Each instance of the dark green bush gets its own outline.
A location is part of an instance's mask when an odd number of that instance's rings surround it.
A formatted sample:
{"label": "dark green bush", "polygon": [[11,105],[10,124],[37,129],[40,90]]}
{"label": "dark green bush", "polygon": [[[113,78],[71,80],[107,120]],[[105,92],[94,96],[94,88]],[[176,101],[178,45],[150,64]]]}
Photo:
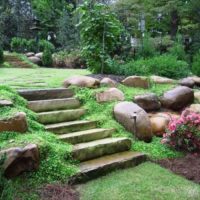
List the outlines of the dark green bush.
{"label": "dark green bush", "polygon": [[23,38],[14,37],[13,39],[12,37],[11,46],[12,51],[18,52],[19,53],[23,53],[27,51],[28,51],[28,40],[27,40]]}
{"label": "dark green bush", "polygon": [[53,63],[52,54],[51,49],[49,48],[45,48],[43,53],[42,60],[42,64],[45,66],[51,67]]}
{"label": "dark green bush", "polygon": [[169,53],[174,56],[176,56],[178,60],[187,60],[187,56],[185,51],[184,49],[184,45],[183,45],[180,43],[176,43],[170,48],[169,49]]}
{"label": "dark green bush", "polygon": [[55,46],[50,42],[46,40],[40,40],[39,43],[39,50],[40,52],[44,52],[46,48],[47,49],[50,50],[52,54],[55,50]]}
{"label": "dark green bush", "polygon": [[121,65],[115,65],[111,70],[113,74],[124,75],[128,76],[131,75],[142,75],[147,76],[152,74],[171,78],[181,78],[187,76],[189,72],[189,70],[187,62],[178,60],[176,56],[169,55],[165,54],[166,55],[157,56],[147,59],[140,59],[136,61],[133,60],[125,64]]}
{"label": "dark green bush", "polygon": [[194,56],[193,61],[192,67],[192,71],[195,75],[200,76],[200,49],[199,52]]}
{"label": "dark green bush", "polygon": [[0,63],[3,63],[4,59],[4,56],[3,49],[0,45]]}

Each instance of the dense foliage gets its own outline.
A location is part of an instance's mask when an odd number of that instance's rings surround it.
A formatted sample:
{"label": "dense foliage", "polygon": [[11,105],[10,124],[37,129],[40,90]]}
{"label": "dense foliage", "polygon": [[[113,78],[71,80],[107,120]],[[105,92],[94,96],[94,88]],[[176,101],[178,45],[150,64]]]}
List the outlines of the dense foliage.
{"label": "dense foliage", "polygon": [[200,114],[198,114],[187,110],[182,113],[182,114],[180,118],[176,119],[177,118],[172,118],[170,123],[169,123],[167,131],[164,135],[162,142],[166,144],[175,149],[184,151],[193,152],[200,152]]}
{"label": "dense foliage", "polygon": [[2,63],[4,59],[4,54],[3,49],[0,44],[0,63]]}
{"label": "dense foliage", "polygon": [[51,67],[53,63],[52,54],[50,48],[45,48],[42,56],[42,64],[45,66]]}
{"label": "dense foliage", "polygon": [[200,76],[200,50],[194,57],[193,61],[192,70],[192,71],[195,75]]}

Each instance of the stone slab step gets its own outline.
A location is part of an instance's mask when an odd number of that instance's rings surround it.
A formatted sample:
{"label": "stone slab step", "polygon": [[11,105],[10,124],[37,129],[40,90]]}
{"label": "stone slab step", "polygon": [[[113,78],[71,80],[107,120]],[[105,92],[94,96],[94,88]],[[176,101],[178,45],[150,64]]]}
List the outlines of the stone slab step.
{"label": "stone slab step", "polygon": [[74,158],[75,159],[79,161],[85,161],[89,160],[103,156],[107,155],[121,152],[129,150],[131,147],[131,140],[127,138],[105,138],[107,139],[103,139],[85,143],[77,144],[73,146],[72,155]]}
{"label": "stone slab step", "polygon": [[78,99],[74,98],[66,98],[62,99],[55,99],[47,100],[29,101],[28,104],[28,108],[34,111],[35,112],[41,112],[50,111],[66,109],[75,109],[80,107],[80,103]]}
{"label": "stone slab step", "polygon": [[76,120],[80,118],[81,116],[85,114],[86,110],[84,109],[73,109],[71,110],[64,110],[56,111],[42,112],[37,114],[39,122],[43,124],[50,124],[64,122]]}
{"label": "stone slab step", "polygon": [[73,132],[81,131],[95,128],[97,127],[97,122],[95,121],[79,120],[80,121],[75,121],[59,123],[55,124],[47,125],[45,126],[46,130],[52,132],[56,134],[65,134]]}
{"label": "stone slab step", "polygon": [[42,100],[54,99],[69,98],[73,96],[74,94],[74,93],[71,89],[59,88],[51,89],[34,89],[22,90],[18,90],[19,95],[20,95],[29,101]]}
{"label": "stone slab step", "polygon": [[90,180],[106,174],[111,172],[112,171],[120,169],[124,169],[129,167],[133,167],[138,165],[146,161],[147,160],[147,156],[145,154],[137,152],[126,151],[124,152],[118,153],[91,160],[80,163],[80,173],[73,177],[70,181],[71,183],[75,184],[79,183],[83,183]]}
{"label": "stone slab step", "polygon": [[66,134],[62,135],[59,136],[59,139],[63,141],[68,142],[72,144],[76,144],[81,143],[88,142],[105,138],[110,137],[111,137],[115,130],[116,129],[110,129],[96,128],[98,129],[93,129],[82,131],[71,133]]}

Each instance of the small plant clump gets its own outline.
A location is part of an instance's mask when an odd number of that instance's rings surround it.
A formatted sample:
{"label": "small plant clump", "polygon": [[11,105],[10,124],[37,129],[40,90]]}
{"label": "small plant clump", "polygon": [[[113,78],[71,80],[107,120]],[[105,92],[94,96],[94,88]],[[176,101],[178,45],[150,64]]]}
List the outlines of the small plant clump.
{"label": "small plant clump", "polygon": [[172,118],[169,124],[166,132],[163,137],[162,142],[177,150],[179,150],[189,152],[200,152],[200,114],[195,113],[188,110],[184,110],[180,118]]}

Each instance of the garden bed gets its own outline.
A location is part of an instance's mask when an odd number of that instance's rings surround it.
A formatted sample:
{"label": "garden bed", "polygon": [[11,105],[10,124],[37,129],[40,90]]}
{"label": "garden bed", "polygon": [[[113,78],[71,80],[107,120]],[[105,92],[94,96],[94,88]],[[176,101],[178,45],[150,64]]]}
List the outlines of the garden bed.
{"label": "garden bed", "polygon": [[180,158],[164,159],[157,162],[159,164],[163,167],[167,168],[168,169],[176,174],[183,176],[189,180],[190,180],[196,183],[200,184],[200,155],[198,154],[188,154],[184,157]]}

